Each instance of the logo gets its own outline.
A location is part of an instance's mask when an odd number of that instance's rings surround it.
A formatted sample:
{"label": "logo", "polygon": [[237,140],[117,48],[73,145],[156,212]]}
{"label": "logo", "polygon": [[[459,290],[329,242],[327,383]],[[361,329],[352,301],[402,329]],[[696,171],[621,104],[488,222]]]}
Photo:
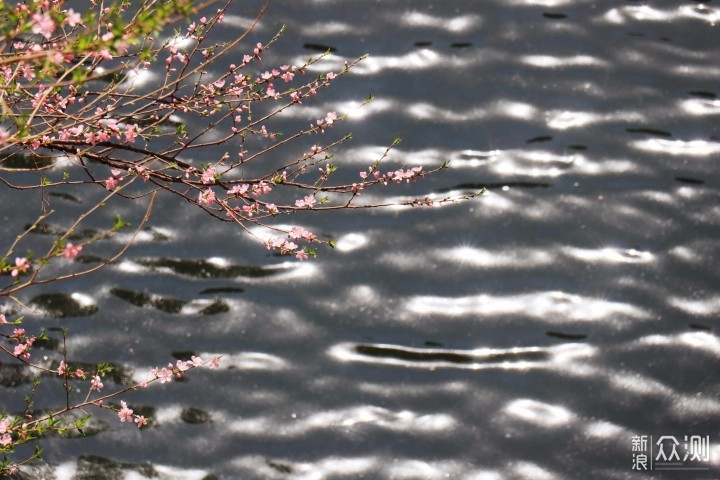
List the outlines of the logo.
{"label": "logo", "polygon": [[631,440],[632,456],[632,470],[641,471],[677,470],[687,471],[691,470],[706,471],[710,469],[710,445],[709,436],[687,435],[680,437],[665,435],[656,438],[646,435],[634,435]]}

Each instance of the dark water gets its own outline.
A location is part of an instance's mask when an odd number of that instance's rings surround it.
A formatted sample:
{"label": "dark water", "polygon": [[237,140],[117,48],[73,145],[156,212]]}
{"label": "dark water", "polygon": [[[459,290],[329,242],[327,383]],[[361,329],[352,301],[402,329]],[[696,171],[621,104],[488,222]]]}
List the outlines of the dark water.
{"label": "dark water", "polygon": [[[287,123],[308,121],[329,111],[348,112],[371,92],[377,99],[346,123],[355,138],[336,155],[336,164],[353,174],[373,162],[399,132],[404,141],[391,157],[396,166],[419,164],[431,169],[450,159],[452,168],[419,183],[385,192],[396,198],[489,188],[482,198],[436,209],[391,210],[296,217],[297,222],[319,235],[338,238],[338,249],[304,264],[275,257],[234,229],[218,223],[171,197],[156,205],[152,226],[121,260],[94,277],[46,287],[34,294],[74,294],[78,303],[56,307],[68,297],[40,297],[35,303],[55,312],[70,312],[64,318],[36,317],[37,326],[69,326],[71,360],[90,363],[111,359],[124,367],[115,380],[120,383],[189,352],[224,354],[220,371],[197,371],[184,382],[158,386],[125,398],[135,408],[145,407],[157,424],[141,432],[101,413],[96,434],[83,438],[42,441],[50,470],[33,478],[107,478],[240,479],[566,479],[717,478],[720,461],[719,226],[720,82],[720,9],[712,2],[469,1],[275,0],[252,41],[264,41],[286,22],[288,31],[266,58],[267,65],[297,62],[328,46],[336,50],[312,73],[323,73],[368,52],[370,57],[323,96],[303,105]],[[632,472],[632,435],[709,435],[712,444],[710,471]],[[228,38],[245,24],[256,8],[251,2],[237,6],[225,27]],[[10,198],[3,209],[7,222],[22,222],[38,209]],[[135,222],[142,216],[141,205],[115,203],[106,218],[118,212]],[[77,198],[51,197],[53,207],[71,213],[82,210]],[[7,411],[20,410],[17,388],[2,392]],[[104,256],[121,245],[117,240],[83,253]],[[99,216],[87,228],[101,228],[107,220]],[[48,399],[57,386],[47,381]]]}

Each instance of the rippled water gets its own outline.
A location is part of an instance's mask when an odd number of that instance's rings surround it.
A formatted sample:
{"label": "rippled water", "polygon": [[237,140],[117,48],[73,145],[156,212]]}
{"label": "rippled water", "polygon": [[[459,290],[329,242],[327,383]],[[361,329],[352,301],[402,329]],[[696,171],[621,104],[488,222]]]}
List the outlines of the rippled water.
{"label": "rippled water", "polygon": [[[308,230],[339,239],[337,251],[303,264],[271,256],[235,230],[215,222],[172,198],[160,201],[151,226],[124,258],[97,276],[47,287],[28,300],[61,318],[38,316],[39,326],[69,326],[71,360],[91,363],[112,358],[122,366],[114,381],[127,382],[148,368],[193,353],[223,353],[223,369],[195,373],[184,382],[160,386],[127,398],[131,406],[156,418],[156,425],[140,433],[100,413],[97,434],[79,439],[47,439],[44,456],[57,478],[143,478],[155,472],[161,478],[288,479],[433,479],[716,478],[720,457],[719,313],[720,129],[718,7],[712,2],[540,0],[470,1],[275,0],[253,40],[266,40],[284,22],[289,28],[266,62],[297,62],[328,46],[336,50],[316,71],[327,71],[367,52],[371,56],[323,97],[298,109],[287,125],[333,110],[348,112],[371,92],[377,100],[354,113],[348,124],[355,137],[335,158],[352,175],[377,158],[397,132],[405,139],[392,157],[395,164],[435,167],[450,159],[450,170],[392,193],[394,197],[490,189],[482,198],[437,209],[392,210],[297,218]],[[633,472],[630,438],[634,435],[711,435],[711,472]],[[9,412],[22,407],[9,383],[28,381],[22,372],[5,368],[3,398]],[[249,1],[227,17],[228,37],[244,26],[256,7]],[[29,206],[7,198],[5,222],[26,222]],[[56,208],[80,213],[78,198],[50,197]],[[141,209],[125,202],[112,208],[137,221]]]}

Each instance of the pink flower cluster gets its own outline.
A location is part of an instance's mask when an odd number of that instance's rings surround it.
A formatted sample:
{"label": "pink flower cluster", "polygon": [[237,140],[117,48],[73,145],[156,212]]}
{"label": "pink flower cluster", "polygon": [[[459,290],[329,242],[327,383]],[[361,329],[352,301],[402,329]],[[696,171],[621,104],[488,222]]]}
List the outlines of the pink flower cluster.
{"label": "pink flower cluster", "polygon": [[24,257],[16,257],[15,262],[15,267],[11,271],[11,277],[17,277],[21,273],[26,273],[30,266],[28,259]]}
{"label": "pink flower cluster", "polygon": [[125,423],[123,422],[133,423],[133,421],[137,424],[138,428],[147,425],[147,420],[144,416],[138,415],[134,415],[133,410],[129,408],[125,402],[121,400],[121,408],[117,414],[120,422]]}
{"label": "pink flower cluster", "polygon": [[[334,123],[338,118],[336,112],[328,112],[324,119],[319,119],[316,121],[316,125],[320,133],[324,133],[324,128],[331,128]],[[315,126],[311,125],[311,128],[315,130]]]}
{"label": "pink flower cluster", "polygon": [[386,176],[388,180],[399,184],[406,180],[408,184],[411,179],[415,179],[417,176],[422,177],[422,166],[417,166],[406,170],[400,169],[393,172],[387,172]]}
{"label": "pink flower cluster", "polygon": [[211,188],[207,188],[207,189],[200,192],[198,198],[198,203],[203,204],[210,206],[216,202],[217,198],[215,192]]}
{"label": "pink flower cluster", "polygon": [[119,182],[123,180],[123,177],[121,177],[122,171],[118,169],[111,169],[111,175],[113,175],[104,181],[106,189],[110,190],[114,190]]}
{"label": "pink flower cluster", "polygon": [[203,171],[203,172],[201,176],[201,182],[206,185],[210,185],[215,183],[215,177],[217,173],[215,167],[210,167]]}
{"label": "pink flower cluster", "polygon": [[200,357],[192,355],[190,361],[177,360],[175,366],[171,363],[161,369],[157,367],[150,370],[150,379],[140,385],[143,387],[147,387],[148,383],[157,379],[159,379],[161,384],[163,383],[170,382],[174,376],[180,378],[182,374],[191,368],[198,367],[206,365],[210,368],[218,368],[220,359],[218,356],[214,356],[211,360],[205,361]]}
{"label": "pink flower cluster", "polygon": [[10,434],[8,430],[11,424],[7,418],[3,418],[0,422],[0,435],[2,435],[0,438],[0,446],[5,447],[12,443],[12,439]]}
{"label": "pink flower cluster", "polygon": [[313,194],[306,196],[302,199],[299,199],[295,201],[295,206],[299,208],[311,208],[316,204],[316,200]]}
{"label": "pink flower cluster", "polygon": [[[241,199],[247,203],[241,207],[230,208],[226,202],[221,202],[226,209],[228,217],[235,218],[239,215],[251,218],[255,214],[261,212],[260,207],[263,206],[269,214],[274,215],[281,213],[279,207],[273,203],[264,203],[250,197],[250,195],[258,198],[272,192],[272,187],[268,182],[260,181],[255,184],[246,184],[235,185],[227,191],[228,200],[237,199]],[[285,178],[284,176],[279,178]]]}
{"label": "pink flower cluster", "polygon": [[29,360],[31,356],[30,349],[34,343],[37,337],[27,335],[24,329],[20,328],[16,328],[13,332],[13,336],[11,338],[15,339],[18,343],[14,348],[13,355],[25,361]]}
{"label": "pink flower cluster", "polygon": [[82,245],[75,245],[72,243],[68,242],[64,249],[61,250],[62,255],[63,253],[64,258],[72,260],[81,252],[83,248]]}
{"label": "pink flower cluster", "polygon": [[31,17],[34,23],[32,27],[32,32],[35,34],[42,34],[45,38],[49,39],[52,35],[56,27],[55,23],[51,16],[47,13],[36,13]]}
{"label": "pink flower cluster", "polygon": [[316,235],[300,227],[292,227],[288,234],[288,236],[291,240],[280,237],[274,237],[266,242],[266,248],[269,250],[274,250],[283,255],[290,254],[294,254],[297,259],[301,261],[307,260],[309,256],[307,248],[300,248],[297,244],[292,241],[304,240],[310,243],[314,242],[317,238]]}

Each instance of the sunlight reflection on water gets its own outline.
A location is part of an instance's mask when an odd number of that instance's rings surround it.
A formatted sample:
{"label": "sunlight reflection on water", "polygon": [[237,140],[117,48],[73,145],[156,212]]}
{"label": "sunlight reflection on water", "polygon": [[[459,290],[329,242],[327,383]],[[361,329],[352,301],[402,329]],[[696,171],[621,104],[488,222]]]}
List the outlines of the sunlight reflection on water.
{"label": "sunlight reflection on water", "polygon": [[[375,192],[368,189],[358,201],[405,200],[490,190],[483,197],[434,209],[406,207],[325,219],[310,215],[278,219],[281,230],[299,225],[337,243],[337,252],[318,247],[319,260],[303,263],[281,258],[169,200],[159,198],[153,223],[121,261],[108,267],[105,276],[74,285],[60,297],[99,311],[65,321],[47,316],[32,319],[50,327],[70,323],[70,361],[97,362],[110,351],[140,380],[152,367],[189,354],[224,356],[220,369],[194,372],[187,380],[137,393],[138,404],[156,405],[160,424],[142,433],[119,424],[88,439],[48,439],[48,454],[58,478],[74,478],[85,460],[69,461],[91,451],[126,464],[112,467],[128,478],[140,475],[133,465],[151,461],[161,479],[188,478],[328,480],[333,478],[489,480],[599,478],[632,478],[630,440],[633,434],[715,434],[719,406],[715,376],[720,356],[717,258],[720,211],[716,204],[719,152],[716,45],[711,42],[719,10],[715,6],[690,4],[599,6],[588,0],[515,0],[491,3],[463,0],[424,3],[313,1],[277,0],[248,45],[287,22],[287,33],[263,56],[278,65],[303,62],[310,54],[302,45],[331,45],[336,51],[308,69],[307,78],[344,68],[344,62],[369,51],[370,57],[326,92],[277,117],[279,129],[323,117],[328,112],[351,113],[347,123],[307,140],[322,145],[351,130],[355,138],[336,153],[338,175],[351,181],[381,156],[396,133],[404,139],[382,166],[388,170],[421,165],[427,170],[451,162],[441,175]],[[221,29],[229,35],[248,25],[252,12],[240,9],[228,14]],[[181,417],[188,406],[203,407],[214,419],[206,425],[185,423]],[[4,215],[31,211],[8,197]],[[81,205],[69,198],[51,197],[53,208]],[[151,87],[162,71],[135,80]],[[100,245],[85,250],[101,259],[109,256]],[[720,447],[713,436],[713,465],[720,463]],[[217,157],[240,146],[233,143],[209,154]],[[47,349],[48,362],[62,357],[57,350]],[[117,248],[127,233],[104,243]],[[58,176],[70,159],[49,171]],[[377,100],[359,108],[370,92]],[[262,238],[278,234],[252,228]],[[188,158],[196,165],[209,159]]]}

